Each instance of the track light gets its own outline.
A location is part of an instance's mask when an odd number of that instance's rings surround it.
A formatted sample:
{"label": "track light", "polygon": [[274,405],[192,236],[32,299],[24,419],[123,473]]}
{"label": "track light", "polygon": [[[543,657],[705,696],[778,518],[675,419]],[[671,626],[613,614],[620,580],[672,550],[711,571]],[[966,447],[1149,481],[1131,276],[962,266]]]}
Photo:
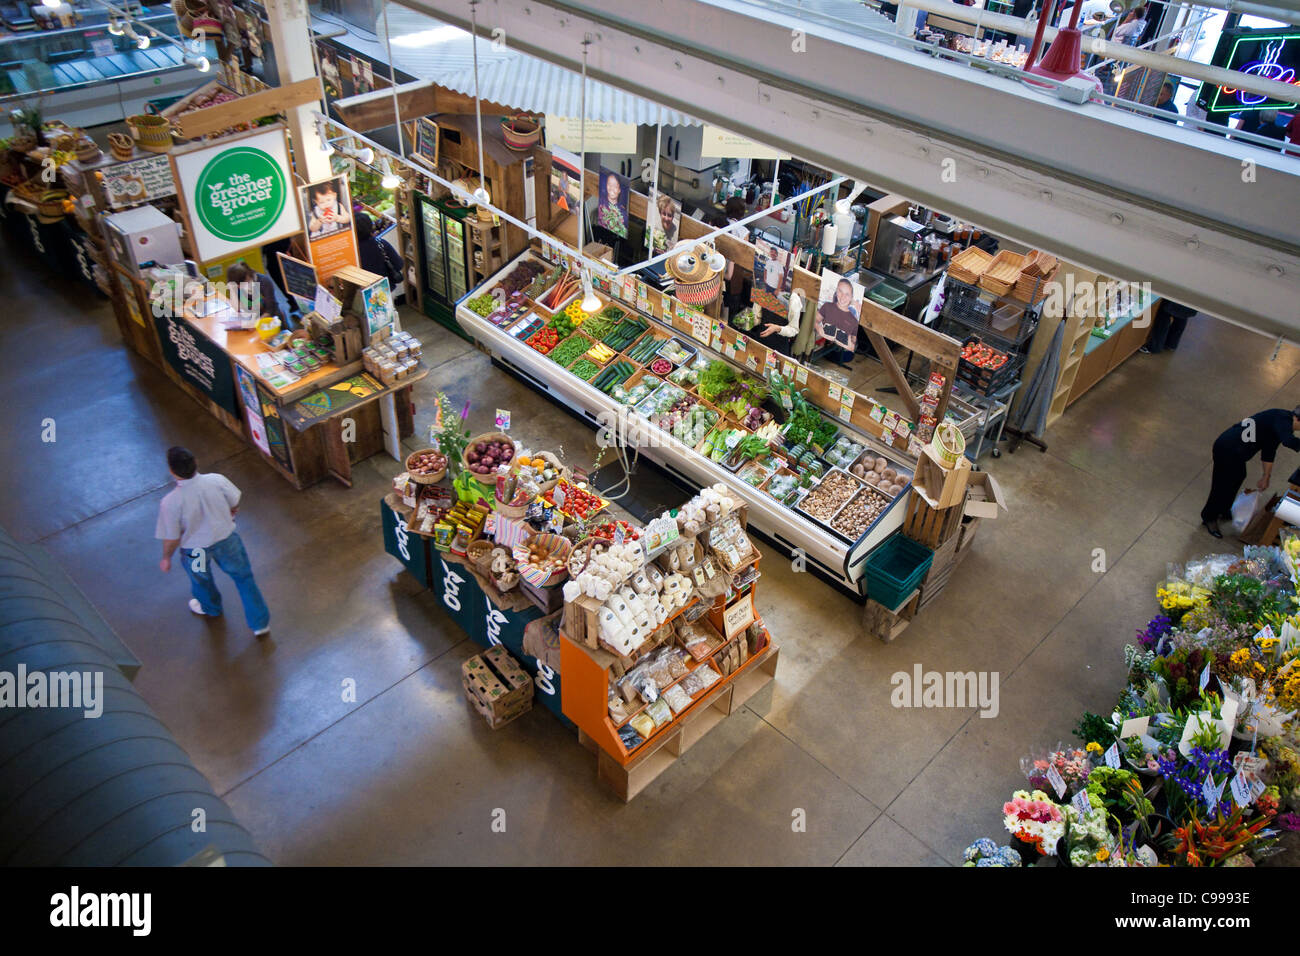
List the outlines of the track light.
{"label": "track light", "polygon": [[184,62],[188,65],[192,66],[200,72],[207,72],[210,68],[210,63],[208,59],[205,55],[193,53],[187,53],[184,57]]}
{"label": "track light", "polygon": [[41,5],[48,9],[56,9],[61,6],[61,0],[41,0]]}
{"label": "track light", "polygon": [[600,310],[602,303],[595,293],[592,281],[588,270],[583,268],[581,280],[584,296],[580,304],[580,308],[585,312],[590,313],[594,313]]}
{"label": "track light", "polygon": [[111,35],[118,36],[124,35],[123,25],[116,15],[110,15],[108,30]]}
{"label": "track light", "polygon": [[137,47],[141,50],[147,49],[150,45],[151,39],[150,35],[147,33],[141,33],[137,38]]}
{"label": "track light", "polygon": [[340,154],[356,160],[364,165],[368,166],[373,165],[375,157],[373,149],[367,146],[366,147],[356,148],[349,145],[344,145],[339,147]]}

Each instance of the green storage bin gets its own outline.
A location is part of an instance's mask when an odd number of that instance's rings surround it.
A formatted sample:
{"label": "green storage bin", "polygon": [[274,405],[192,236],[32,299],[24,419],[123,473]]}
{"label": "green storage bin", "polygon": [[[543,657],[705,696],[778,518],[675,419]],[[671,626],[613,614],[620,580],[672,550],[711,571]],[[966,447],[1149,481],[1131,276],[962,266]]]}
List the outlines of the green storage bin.
{"label": "green storage bin", "polygon": [[867,558],[864,574],[867,585],[867,596],[892,611],[897,611],[925,577],[933,561],[934,552],[897,531]]}
{"label": "green storage bin", "polygon": [[907,293],[905,289],[890,282],[886,281],[876,286],[868,295],[871,300],[892,310],[897,310],[905,304],[907,299]]}

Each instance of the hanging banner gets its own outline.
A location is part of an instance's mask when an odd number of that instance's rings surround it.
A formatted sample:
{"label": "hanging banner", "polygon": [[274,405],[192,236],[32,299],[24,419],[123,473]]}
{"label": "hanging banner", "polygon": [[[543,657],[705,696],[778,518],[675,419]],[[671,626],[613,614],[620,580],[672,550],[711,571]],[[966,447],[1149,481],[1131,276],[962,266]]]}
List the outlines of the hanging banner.
{"label": "hanging banner", "polygon": [[235,387],[231,370],[231,358],[204,335],[195,331],[185,319],[165,314],[155,318],[163,355],[180,377],[196,388],[231,415],[238,417],[241,413],[235,397]]}
{"label": "hanging banner", "polygon": [[715,126],[704,125],[701,152],[701,157],[745,159],[772,159],[785,160],[791,155]]}
{"label": "hanging banner", "polygon": [[[585,124],[585,149],[588,154],[597,153],[632,154],[637,153],[637,124],[617,123],[587,120]],[[584,147],[583,124],[580,117],[564,117],[548,114],[545,121],[546,141],[549,147],[558,147],[577,152]]]}
{"label": "hanging banner", "polygon": [[291,199],[292,177],[284,126],[277,125],[213,142],[177,148],[168,154],[188,226],[199,261],[205,263],[297,234],[303,230],[298,207]]}
{"label": "hanging banner", "polygon": [[330,179],[300,187],[299,192],[303,220],[306,224],[310,257],[320,280],[326,279],[345,266],[359,266],[359,256],[353,226],[352,209],[347,177],[344,173]]}
{"label": "hanging banner", "polygon": [[123,209],[176,194],[176,188],[169,159],[165,153],[114,165],[102,170],[103,185],[109,206],[113,209]]}

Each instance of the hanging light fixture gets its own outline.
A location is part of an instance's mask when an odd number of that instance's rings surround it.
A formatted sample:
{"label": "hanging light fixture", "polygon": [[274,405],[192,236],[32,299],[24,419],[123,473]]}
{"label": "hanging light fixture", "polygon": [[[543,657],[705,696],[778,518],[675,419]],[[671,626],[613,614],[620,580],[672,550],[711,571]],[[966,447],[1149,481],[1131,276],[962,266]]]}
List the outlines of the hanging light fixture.
{"label": "hanging light fixture", "polygon": [[111,35],[118,36],[124,35],[123,27],[121,22],[115,14],[110,14],[108,30]]}
{"label": "hanging light fixture", "polygon": [[321,151],[327,156],[332,155],[335,151],[334,144],[330,143],[323,120],[319,119],[316,122],[316,132],[320,143]]}
{"label": "hanging light fixture", "polygon": [[490,205],[491,197],[485,187],[486,173],[484,161],[481,104],[478,72],[476,7],[480,0],[470,0],[472,29],[471,33],[474,77],[476,122],[478,154],[478,170],[479,184],[472,194],[475,202],[480,208]]}
{"label": "hanging light fixture", "polygon": [[207,72],[210,68],[210,63],[207,57],[201,54],[191,53],[186,53],[183,59],[186,64],[194,67],[200,72]]}
{"label": "hanging light fixture", "polygon": [[585,185],[585,115],[588,49],[591,39],[589,34],[584,36],[582,43],[582,62],[580,106],[580,157],[579,167],[580,173],[579,212],[577,246],[580,253],[585,250],[585,208],[586,204]]}
{"label": "hanging light fixture", "polygon": [[389,190],[393,190],[400,187],[402,180],[398,177],[393,168],[391,161],[385,156],[382,163],[383,175],[381,182],[381,188]]}
{"label": "hanging light fixture", "polygon": [[595,293],[589,269],[583,267],[581,280],[584,296],[579,307],[586,313],[594,313],[600,310],[602,303]]}

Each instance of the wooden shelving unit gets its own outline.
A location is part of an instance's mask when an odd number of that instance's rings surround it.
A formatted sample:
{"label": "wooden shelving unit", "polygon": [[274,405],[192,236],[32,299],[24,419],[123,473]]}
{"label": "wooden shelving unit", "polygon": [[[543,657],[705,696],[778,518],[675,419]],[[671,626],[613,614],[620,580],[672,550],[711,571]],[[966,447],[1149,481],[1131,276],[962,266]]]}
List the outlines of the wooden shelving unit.
{"label": "wooden shelving unit", "polygon": [[474,276],[472,285],[477,286],[505,266],[507,259],[502,224],[486,222],[472,216],[467,222],[471,253],[471,266]]}

